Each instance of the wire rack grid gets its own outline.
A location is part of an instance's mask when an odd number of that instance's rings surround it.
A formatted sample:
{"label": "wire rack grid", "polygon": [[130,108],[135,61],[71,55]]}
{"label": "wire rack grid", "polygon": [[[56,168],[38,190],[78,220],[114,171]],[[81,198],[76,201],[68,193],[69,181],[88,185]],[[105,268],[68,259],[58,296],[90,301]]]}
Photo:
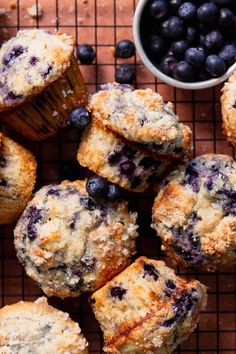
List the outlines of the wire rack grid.
{"label": "wire rack grid", "polygon": [[[115,59],[113,55],[114,44],[121,39],[127,38],[132,39],[132,18],[138,0],[38,0],[34,1],[26,0],[9,1],[1,0],[0,7],[7,8],[7,16],[0,18],[0,38],[8,38],[20,29],[29,28],[58,29],[75,37],[77,43],[87,42],[95,47],[97,55],[95,63],[89,66],[80,66],[90,92],[94,91],[102,83],[114,81],[114,70],[119,63],[126,62],[135,64],[137,74],[135,85],[140,88],[150,87],[159,92],[165,99],[173,102],[177,113],[185,123],[189,125],[193,132],[194,156],[210,152],[223,153],[235,156],[234,152],[227,144],[222,134],[219,100],[221,87],[197,92],[178,90],[160,82],[145,68],[137,55],[133,58],[124,61]],[[193,276],[197,278],[209,287],[209,299],[207,309],[203,313],[198,327],[188,340],[177,349],[176,353],[207,353],[236,354],[236,269],[227,272],[210,274],[205,272],[187,273],[185,269],[177,268],[178,273],[189,278]],[[36,156],[38,161],[38,175],[37,188],[49,183],[54,183],[68,177],[77,178],[82,178],[90,174],[86,170],[79,166],[75,159],[76,150],[80,137],[77,131],[68,129],[41,143],[21,140]],[[33,300],[42,294],[37,286],[26,275],[16,259],[13,243],[13,231],[14,225],[7,225],[0,228],[0,307],[21,300]],[[88,304],[86,295],[79,298],[62,300],[54,298],[50,299],[50,303],[59,308],[70,313],[71,317],[79,322],[83,332],[90,344],[90,353],[102,353],[102,334]],[[155,258],[161,258],[171,264],[160,251],[160,242],[150,227],[153,195],[145,194],[132,198],[131,204],[139,213],[140,235],[138,242],[138,255],[144,255]],[[42,5],[43,15],[32,20],[26,9],[34,4],[38,7]],[[1,128],[18,141],[22,139],[6,127]]]}

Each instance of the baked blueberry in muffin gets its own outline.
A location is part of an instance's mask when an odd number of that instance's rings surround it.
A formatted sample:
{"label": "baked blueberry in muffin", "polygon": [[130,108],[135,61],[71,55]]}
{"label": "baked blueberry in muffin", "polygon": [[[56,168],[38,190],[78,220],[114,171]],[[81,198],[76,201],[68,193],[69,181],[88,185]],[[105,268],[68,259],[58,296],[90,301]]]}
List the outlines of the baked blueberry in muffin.
{"label": "baked blueberry in muffin", "polygon": [[157,196],[153,208],[153,227],[161,238],[163,243],[163,247],[169,256],[178,263],[182,264],[188,267],[202,267],[210,271],[231,265],[236,263],[236,236],[235,232],[236,222],[236,162],[230,157],[226,155],[209,154],[195,158],[187,164],[181,169],[172,174],[166,184],[161,190]]}
{"label": "baked blueberry in muffin", "polygon": [[73,182],[65,181],[60,184],[46,186],[39,190],[26,208],[18,222],[14,232],[15,238],[15,246],[18,258],[25,268],[26,272],[42,289],[48,296],[69,297],[74,297],[86,292],[90,292],[103,285],[115,275],[126,267],[130,262],[130,258],[135,252],[135,240],[137,236],[136,214],[128,211],[126,202],[111,203],[103,201],[97,201],[89,196],[86,191],[86,181],[77,181]]}
{"label": "baked blueberry in muffin", "polygon": [[54,134],[61,128],[65,127],[68,123],[68,114],[72,109],[81,105],[87,103],[87,94],[77,62],[74,56],[74,50],[75,46],[74,39],[70,36],[56,32],[54,34],[44,30],[34,29],[32,30],[22,30],[18,32],[16,36],[5,42],[0,49],[0,105],[1,119],[28,138],[35,140],[40,140],[45,138],[50,135]]}
{"label": "baked blueberry in muffin", "polygon": [[71,320],[68,314],[54,308],[48,304],[46,298],[42,297],[33,302],[20,302],[3,307],[0,311],[0,353],[13,354],[19,353],[26,354],[30,353],[45,354],[63,354],[67,353],[74,354],[88,354],[87,348],[88,344],[82,333],[78,324]]}
{"label": "baked blueberry in muffin", "polygon": [[191,131],[188,127],[180,123],[179,119],[173,110],[173,106],[171,103],[165,104],[161,96],[151,89],[141,90],[143,89],[134,90],[131,86],[114,83],[108,84],[102,86],[100,91],[92,95],[89,106],[94,117],[103,125],[124,138],[133,142],[140,143],[147,149],[159,155],[169,157],[182,157],[188,154],[190,149]]}
{"label": "baked blueberry in muffin", "polygon": [[139,354],[160,353],[171,353],[177,346],[180,343],[187,338],[194,329],[199,319],[200,311],[205,308],[207,298],[206,291],[206,287],[196,280],[186,280],[175,275],[173,270],[167,267],[164,262],[148,259],[145,257],[140,257],[125,270],[92,295],[91,301],[92,308],[104,334],[105,345],[104,350],[107,353],[135,353]]}
{"label": "baked blueberry in muffin", "polygon": [[138,145],[132,144],[132,143],[121,138],[108,129],[100,125],[98,121],[94,120],[83,133],[77,155],[77,159],[82,166],[87,167],[94,172],[110,181],[119,185],[123,188],[136,192],[141,192],[148,188],[148,186],[165,173],[170,165],[170,161],[159,158],[149,153]]}
{"label": "baked blueberry in muffin", "polygon": [[36,178],[36,161],[33,155],[26,149],[11,139],[0,133],[0,224],[4,224],[14,222],[19,216],[24,209],[31,196],[34,186]]}

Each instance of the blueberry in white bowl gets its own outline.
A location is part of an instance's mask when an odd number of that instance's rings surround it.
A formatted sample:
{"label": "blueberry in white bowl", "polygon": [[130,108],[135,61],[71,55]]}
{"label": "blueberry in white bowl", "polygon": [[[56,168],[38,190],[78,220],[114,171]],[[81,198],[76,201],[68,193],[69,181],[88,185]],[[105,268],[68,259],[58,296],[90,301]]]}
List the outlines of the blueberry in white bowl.
{"label": "blueberry in white bowl", "polygon": [[134,37],[136,47],[139,54],[144,63],[153,74],[163,81],[173,86],[188,89],[200,89],[214,86],[226,80],[236,68],[236,6],[235,1],[229,0],[194,0],[190,1],[178,0],[140,0],[135,12],[133,27]]}

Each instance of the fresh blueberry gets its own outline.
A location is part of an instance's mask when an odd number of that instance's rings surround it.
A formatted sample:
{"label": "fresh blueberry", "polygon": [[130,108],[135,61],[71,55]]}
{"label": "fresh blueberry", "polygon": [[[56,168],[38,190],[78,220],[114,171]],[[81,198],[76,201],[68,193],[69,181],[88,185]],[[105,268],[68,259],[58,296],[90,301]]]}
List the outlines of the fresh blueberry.
{"label": "fresh blueberry", "polygon": [[133,83],[133,82],[135,79],[135,69],[134,65],[130,64],[121,64],[116,68],[115,75],[115,79],[117,82],[126,84]]}
{"label": "fresh blueberry", "polygon": [[130,40],[126,39],[118,42],[115,47],[115,57],[122,58],[128,58],[132,57],[135,53],[135,48],[134,43]]}
{"label": "fresh blueberry", "polygon": [[92,46],[88,44],[82,44],[77,46],[77,57],[81,63],[82,64],[91,64],[94,60],[96,56],[96,54]]}
{"label": "fresh blueberry", "polygon": [[208,51],[213,52],[219,50],[223,44],[223,37],[221,33],[218,30],[214,30],[212,31],[206,35],[204,45],[205,47]]}
{"label": "fresh blueberry", "polygon": [[165,21],[162,23],[161,28],[161,32],[163,36],[169,38],[173,39],[177,39],[181,37],[183,35],[184,31],[183,23],[181,19],[179,17],[173,16],[171,17],[170,17]]}
{"label": "fresh blueberry", "polygon": [[165,44],[163,38],[157,35],[152,35],[150,39],[150,48],[153,54],[157,55],[157,56],[162,54],[165,48]]}
{"label": "fresh blueberry", "polygon": [[204,47],[205,41],[205,36],[202,34],[200,34],[199,41],[199,45],[203,47]]}
{"label": "fresh blueberry", "polygon": [[195,19],[197,11],[197,6],[190,2],[184,2],[180,7],[178,13],[180,18],[185,21],[193,21]]}
{"label": "fresh blueberry", "polygon": [[227,66],[229,66],[233,64],[236,60],[236,49],[234,45],[225,45],[221,50],[219,53],[219,55],[225,62]]}
{"label": "fresh blueberry", "polygon": [[185,37],[188,42],[193,43],[197,40],[198,36],[198,32],[196,28],[192,27],[187,27],[186,32],[186,37]]}
{"label": "fresh blueberry", "polygon": [[206,71],[205,67],[201,67],[203,68],[198,68],[197,72],[197,76],[200,81],[205,81],[210,79],[211,77],[211,75]]}
{"label": "fresh blueberry", "polygon": [[183,59],[185,55],[186,50],[189,48],[189,42],[185,40],[180,40],[173,42],[171,45],[171,49],[174,55],[177,59]]}
{"label": "fresh blueberry", "polygon": [[124,296],[127,292],[128,291],[120,286],[114,286],[110,289],[110,293],[111,297],[118,298],[120,300],[122,300]]}
{"label": "fresh blueberry", "polygon": [[163,21],[166,17],[168,13],[168,6],[166,1],[162,0],[153,0],[150,5],[150,6],[149,10],[151,15],[155,20],[159,21]]}
{"label": "fresh blueberry", "polygon": [[197,17],[200,22],[205,23],[213,23],[216,19],[218,15],[218,8],[214,3],[210,2],[207,2],[198,8],[197,13]]}
{"label": "fresh blueberry", "polygon": [[203,65],[205,61],[205,56],[204,51],[200,48],[190,48],[186,51],[185,56],[185,60],[190,64],[195,67],[199,67]]}
{"label": "fresh blueberry", "polygon": [[231,0],[212,0],[210,1],[219,5],[228,5],[233,1]]}
{"label": "fresh blueberry", "polygon": [[122,199],[122,192],[118,185],[114,184],[109,184],[108,189],[107,195],[106,198],[111,201],[113,201],[117,200]]}
{"label": "fresh blueberry", "polygon": [[234,22],[234,15],[232,11],[230,9],[226,8],[222,8],[221,10],[220,8],[219,20],[219,24],[223,27],[230,27]]}
{"label": "fresh blueberry", "polygon": [[160,68],[165,74],[169,76],[173,76],[173,72],[174,68],[177,63],[177,59],[172,55],[168,55],[163,58],[160,64]]}
{"label": "fresh blueberry", "polygon": [[206,60],[206,70],[214,77],[218,77],[222,76],[225,72],[226,70],[226,66],[224,61],[220,56],[216,55],[209,55]]}
{"label": "fresh blueberry", "polygon": [[183,0],[169,0],[169,8],[173,11],[178,11],[179,8],[183,2]]}
{"label": "fresh blueberry", "polygon": [[83,129],[90,123],[91,119],[91,113],[84,107],[79,107],[77,108],[76,108],[69,113],[69,121],[72,126],[78,129]]}
{"label": "fresh blueberry", "polygon": [[186,61],[182,61],[178,63],[177,63],[174,68],[173,74],[175,79],[182,81],[193,81],[194,77],[194,71],[191,65],[189,65]]}
{"label": "fresh blueberry", "polygon": [[20,45],[15,45],[10,52],[6,54],[5,55],[2,60],[3,64],[6,65],[11,65],[15,59],[24,53],[25,49],[24,47]]}
{"label": "fresh blueberry", "polygon": [[108,182],[103,178],[99,176],[93,176],[89,178],[88,179],[86,183],[86,189],[88,193],[91,197],[97,198],[102,197],[106,197],[106,196],[108,192]]}

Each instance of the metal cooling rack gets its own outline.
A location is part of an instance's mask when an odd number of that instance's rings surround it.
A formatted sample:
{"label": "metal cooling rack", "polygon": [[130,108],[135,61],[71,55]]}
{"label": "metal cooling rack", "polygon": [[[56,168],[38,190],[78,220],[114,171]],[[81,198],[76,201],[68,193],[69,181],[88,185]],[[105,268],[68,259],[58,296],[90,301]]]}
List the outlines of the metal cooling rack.
{"label": "metal cooling rack", "polygon": [[[78,43],[87,42],[93,44],[96,49],[97,57],[96,62],[90,66],[81,66],[87,85],[92,93],[99,84],[114,80],[114,68],[121,62],[134,63],[137,69],[136,84],[139,88],[150,87],[158,91],[167,100],[171,100],[175,105],[176,110],[179,115],[193,130],[194,143],[194,156],[212,152],[229,154],[234,156],[234,152],[227,144],[221,132],[220,109],[219,103],[220,87],[199,92],[189,92],[175,89],[157,81],[144,67],[137,54],[134,58],[124,61],[115,59],[112,54],[112,48],[118,40],[126,38],[132,39],[132,19],[137,0],[64,0],[16,1],[0,0],[0,7],[7,8],[12,7],[7,16],[0,18],[0,38],[12,36],[18,29],[38,27],[51,30],[55,28],[73,35]],[[184,344],[175,353],[207,353],[236,354],[236,268],[229,272],[212,274],[200,272],[191,274],[178,267],[179,273],[188,277],[194,276],[209,287],[209,299],[206,311],[202,314],[200,323],[196,330]],[[76,178],[83,178],[89,174],[86,170],[78,166],[75,160],[75,153],[80,138],[77,132],[72,130],[66,130],[42,143],[22,141],[37,157],[39,167],[37,189],[45,184],[57,182],[63,178],[67,178],[68,171]],[[0,239],[0,307],[21,300],[33,300],[42,294],[38,287],[27,277],[16,259],[13,243],[13,226],[6,225],[1,228]],[[73,319],[79,321],[82,330],[90,344],[90,353],[102,353],[102,336],[97,323],[89,307],[86,295],[79,298],[62,300],[58,299],[50,299],[50,303],[64,311],[68,311]],[[132,198],[132,207],[139,212],[140,236],[138,243],[138,255],[144,255],[155,258],[166,258],[160,251],[160,243],[154,232],[149,226],[151,221],[150,210],[154,198],[148,194]],[[40,2],[44,13],[41,18],[32,19],[27,14],[26,8]],[[19,140],[19,136],[3,127],[14,139]],[[62,168],[66,163],[67,171]],[[165,259],[169,265],[169,259]]]}

